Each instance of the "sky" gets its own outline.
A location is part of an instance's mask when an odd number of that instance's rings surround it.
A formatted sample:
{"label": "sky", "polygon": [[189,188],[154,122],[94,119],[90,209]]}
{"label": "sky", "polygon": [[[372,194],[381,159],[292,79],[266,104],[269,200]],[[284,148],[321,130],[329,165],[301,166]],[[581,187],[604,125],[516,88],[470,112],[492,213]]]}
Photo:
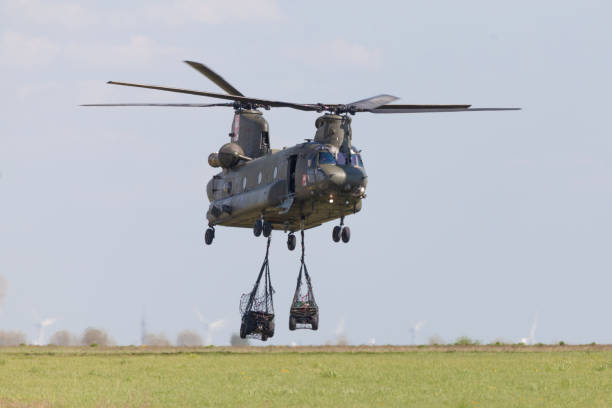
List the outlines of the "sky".
{"label": "sky", "polygon": [[[105,329],[120,344],[140,344],[140,323],[144,314],[148,330],[174,338],[184,328],[206,333],[194,310],[211,320],[226,319],[226,326],[214,333],[213,342],[222,346],[240,326],[239,299],[254,283],[265,253],[265,241],[246,229],[218,228],[213,246],[204,246],[207,180],[216,172],[205,159],[227,141],[233,113],[227,108],[83,108],[81,103],[159,102],[214,102],[207,98],[107,85],[108,80],[147,83],[217,92],[216,86],[181,61],[194,59],[212,67],[245,95],[302,103],[345,103],[384,93],[400,96],[400,103],[466,103],[478,107],[522,107],[523,111],[378,115],[363,113],[353,118],[353,143],[362,150],[369,181],[362,211],[345,219],[353,233],[349,244],[331,242],[332,222],[306,232],[306,260],[321,311],[319,331],[288,331],[286,322],[299,268],[299,251],[288,252],[284,233],[273,232],[270,262],[277,318],[276,335],[265,344],[321,344],[334,341],[340,326],[352,344],[410,344],[410,328],[424,321],[415,338],[419,344],[436,335],[449,342],[463,335],[485,342],[500,340],[515,342],[527,335],[536,320],[535,342],[612,343],[610,288],[612,284],[612,148],[609,101],[612,90],[611,4],[603,1],[472,1],[284,2],[272,0],[95,2],[24,0],[0,0],[0,330],[19,330],[36,340],[40,318],[58,317],[47,333],[62,329],[78,333],[91,326]],[[266,112],[273,147],[291,146],[314,135],[316,114],[278,108]]]}

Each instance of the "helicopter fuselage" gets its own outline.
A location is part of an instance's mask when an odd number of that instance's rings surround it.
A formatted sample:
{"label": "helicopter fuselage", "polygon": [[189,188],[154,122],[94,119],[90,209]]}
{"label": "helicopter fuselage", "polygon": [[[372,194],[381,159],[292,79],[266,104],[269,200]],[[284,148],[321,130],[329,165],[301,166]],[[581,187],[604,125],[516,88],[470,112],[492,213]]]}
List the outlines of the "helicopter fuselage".
{"label": "helicopter fuselage", "polygon": [[207,194],[210,201],[207,219],[210,226],[220,225],[225,226],[252,228],[256,221],[262,219],[271,223],[274,229],[293,232],[299,230],[312,228],[331,220],[337,219],[360,211],[365,193],[367,177],[360,154],[354,151],[350,154],[341,152],[333,146],[315,142],[308,142],[280,150],[271,150],[266,154],[253,160],[245,161],[214,176],[207,185]]}
{"label": "helicopter fuselage", "polygon": [[[290,232],[287,243],[290,250],[296,249],[295,231],[315,227],[327,221],[340,218],[340,225],[333,228],[332,239],[336,242],[350,240],[350,228],[344,225],[344,216],[360,211],[365,193],[367,178],[359,151],[352,146],[351,116],[361,112],[389,114],[436,112],[491,111],[517,110],[521,108],[473,108],[468,104],[436,105],[390,104],[400,98],[390,95],[382,94],[346,104],[310,103],[298,103],[250,97],[244,95],[209,67],[194,61],[184,62],[223,89],[225,94],[163,86],[111,81],[110,84],[215,98],[227,101],[223,103],[133,103],[87,104],[82,106],[115,106],[230,107],[235,111],[230,134],[231,141],[222,145],[218,151],[209,155],[208,162],[212,167],[224,169],[210,180],[207,186],[207,194],[210,201],[207,217],[209,226],[204,236],[207,246],[213,243],[216,225],[252,228],[255,235],[269,237],[272,229],[281,229]],[[271,150],[269,127],[260,110],[281,107],[302,111],[324,113],[315,120],[316,133],[313,140],[282,150]]]}

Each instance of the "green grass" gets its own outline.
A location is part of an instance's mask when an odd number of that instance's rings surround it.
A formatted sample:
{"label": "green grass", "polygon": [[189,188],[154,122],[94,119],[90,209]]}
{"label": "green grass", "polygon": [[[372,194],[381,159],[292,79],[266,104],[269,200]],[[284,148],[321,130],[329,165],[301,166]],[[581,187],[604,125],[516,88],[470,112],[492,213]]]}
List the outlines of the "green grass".
{"label": "green grass", "polygon": [[40,348],[20,347],[0,350],[0,407],[47,406],[148,406],[215,406],[283,407],[287,406],[338,407],[593,407],[612,407],[612,351],[606,349],[591,351],[488,351],[484,345],[481,351],[467,351],[420,349],[398,352],[322,352],[266,351],[234,353],[226,351],[165,349],[149,351],[138,348],[101,349],[97,348]]}

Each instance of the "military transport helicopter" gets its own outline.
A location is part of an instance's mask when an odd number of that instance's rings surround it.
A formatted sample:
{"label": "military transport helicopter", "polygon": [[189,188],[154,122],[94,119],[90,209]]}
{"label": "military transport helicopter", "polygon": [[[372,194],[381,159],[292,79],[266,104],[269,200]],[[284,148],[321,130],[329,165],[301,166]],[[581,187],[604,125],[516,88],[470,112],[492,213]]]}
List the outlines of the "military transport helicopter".
{"label": "military transport helicopter", "polygon": [[[287,243],[289,250],[295,249],[296,243],[295,231],[316,227],[328,221],[339,219],[339,224],[332,229],[332,241],[350,242],[350,228],[344,225],[344,218],[361,210],[366,193],[367,177],[360,151],[352,143],[351,116],[363,112],[379,114],[402,113],[483,111],[517,110],[521,108],[473,108],[469,105],[423,105],[389,104],[399,98],[389,95],[379,95],[347,104],[330,104],[322,103],[306,104],[269,100],[245,96],[214,71],[199,62],[184,61],[190,66],[208,78],[228,94],[223,94],[159,86],[109,81],[110,84],[151,89],[216,98],[233,101],[229,103],[196,104],[158,103],[87,104],[82,106],[162,106],[185,107],[229,107],[235,109],[229,142],[222,145],[218,152],[208,155],[209,166],[223,169],[209,181],[206,189],[210,204],[207,214],[208,228],[205,234],[205,241],[209,246],[214,240],[216,226],[252,228],[255,236],[270,236],[273,229],[289,232]],[[314,138],[282,150],[271,148],[269,127],[260,109],[267,109],[281,107],[323,113],[315,122],[316,131]]]}

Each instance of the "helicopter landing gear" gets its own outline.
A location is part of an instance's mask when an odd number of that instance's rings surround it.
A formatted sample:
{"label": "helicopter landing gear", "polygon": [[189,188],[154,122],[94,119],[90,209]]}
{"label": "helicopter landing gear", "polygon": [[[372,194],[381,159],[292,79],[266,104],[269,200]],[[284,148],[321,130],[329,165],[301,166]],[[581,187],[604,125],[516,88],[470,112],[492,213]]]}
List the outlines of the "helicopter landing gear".
{"label": "helicopter landing gear", "polygon": [[342,227],[339,226],[335,226],[333,229],[332,234],[332,238],[334,242],[339,242],[341,238],[341,233]]}
{"label": "helicopter landing gear", "polygon": [[350,228],[347,226],[346,226],[342,228],[341,238],[344,243],[348,243],[350,240]]}
{"label": "helicopter landing gear", "polygon": [[291,252],[292,251],[296,248],[296,238],[293,232],[288,235],[287,244],[288,248]]}
{"label": "helicopter landing gear", "polygon": [[253,230],[253,232],[256,237],[258,237],[261,235],[263,228],[263,221],[261,220],[257,220],[254,225]]}
{"label": "helicopter landing gear", "polygon": [[264,221],[263,224],[263,236],[267,238],[268,237],[270,236],[273,228],[271,223],[268,221]]}
{"label": "helicopter landing gear", "polygon": [[206,245],[211,245],[214,239],[215,235],[215,231],[213,227],[209,227],[206,231],[205,236],[205,241]]}
{"label": "helicopter landing gear", "polygon": [[348,243],[350,240],[350,229],[348,226],[344,226],[344,217],[341,217],[341,221],[340,226],[335,226],[332,232],[332,238],[334,242],[338,242],[342,239],[343,243]]}
{"label": "helicopter landing gear", "polygon": [[269,237],[273,228],[271,223],[262,219],[260,219],[255,222],[253,229],[253,232],[256,237],[258,237],[263,234],[264,237]]}

